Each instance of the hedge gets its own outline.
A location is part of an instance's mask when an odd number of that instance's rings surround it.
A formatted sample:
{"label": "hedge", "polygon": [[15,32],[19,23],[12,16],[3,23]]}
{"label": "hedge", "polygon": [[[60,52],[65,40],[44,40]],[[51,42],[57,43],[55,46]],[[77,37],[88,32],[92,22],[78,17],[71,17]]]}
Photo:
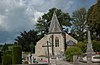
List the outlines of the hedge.
{"label": "hedge", "polygon": [[12,51],[12,64],[21,64],[22,62],[22,50],[20,46],[13,46]]}
{"label": "hedge", "polygon": [[67,61],[71,61],[72,63],[73,59],[73,56],[76,55],[80,55],[82,52],[80,48],[76,47],[71,47],[67,49],[66,48],[65,55]]}
{"label": "hedge", "polygon": [[4,54],[2,57],[2,65],[8,65],[12,64],[12,58],[10,54]]}
{"label": "hedge", "polygon": [[0,63],[2,63],[2,52],[0,52]]}

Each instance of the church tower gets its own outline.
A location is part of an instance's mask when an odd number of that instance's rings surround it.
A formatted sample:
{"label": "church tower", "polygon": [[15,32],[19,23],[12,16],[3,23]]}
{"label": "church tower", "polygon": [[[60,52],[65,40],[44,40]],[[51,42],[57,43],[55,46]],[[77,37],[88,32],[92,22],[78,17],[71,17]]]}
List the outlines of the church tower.
{"label": "church tower", "polygon": [[66,44],[65,46],[66,42],[70,43],[70,41],[74,41],[72,42],[77,43],[77,40],[72,37],[66,33],[63,32],[57,17],[56,14],[56,12],[54,12],[52,18],[50,22],[49,30],[48,34],[46,34],[43,38],[38,41],[35,47],[35,52],[36,50],[35,54],[38,56],[44,55],[48,55],[47,50],[47,48],[42,46],[48,45],[47,44],[47,40],[49,45],[50,45],[49,50],[49,55],[52,56],[59,56],[64,55],[64,51],[66,50],[65,47],[66,49]]}
{"label": "church tower", "polygon": [[52,19],[50,23],[49,32],[48,34],[49,38],[49,42],[50,42],[52,46],[50,50],[51,51],[51,55],[56,55],[61,53],[59,52],[64,52],[64,39],[62,35],[63,32],[57,17],[56,14],[56,12],[54,11]]}
{"label": "church tower", "polygon": [[55,12],[54,11],[53,15],[50,25],[49,29],[49,33],[62,33],[62,29],[60,25]]}

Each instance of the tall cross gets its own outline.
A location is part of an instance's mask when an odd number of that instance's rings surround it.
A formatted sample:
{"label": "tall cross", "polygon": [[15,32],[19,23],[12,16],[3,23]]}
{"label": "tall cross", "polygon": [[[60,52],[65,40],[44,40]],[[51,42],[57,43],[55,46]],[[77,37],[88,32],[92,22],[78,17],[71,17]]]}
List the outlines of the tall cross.
{"label": "tall cross", "polygon": [[52,45],[48,45],[49,42],[47,40],[47,45],[41,47],[47,47],[48,57],[48,65],[50,65],[50,60],[49,51],[49,47],[53,46]]}

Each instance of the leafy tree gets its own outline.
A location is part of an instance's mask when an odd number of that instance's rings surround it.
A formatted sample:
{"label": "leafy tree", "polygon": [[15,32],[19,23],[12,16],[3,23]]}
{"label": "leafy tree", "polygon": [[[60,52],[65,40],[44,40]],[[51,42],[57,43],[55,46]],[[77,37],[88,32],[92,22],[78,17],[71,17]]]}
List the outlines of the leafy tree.
{"label": "leafy tree", "polygon": [[35,45],[32,43],[31,42],[30,47],[31,53],[35,53],[35,49],[34,51],[35,48]]}
{"label": "leafy tree", "polygon": [[63,26],[70,27],[71,25],[70,21],[71,19],[68,13],[62,12],[61,9],[51,8],[53,9],[49,9],[49,12],[45,14],[41,17],[39,18],[36,25],[36,29],[42,34],[48,33],[48,27],[50,26],[50,22],[52,18],[54,12],[54,10],[56,14],[60,24],[62,25],[60,26]]}
{"label": "leafy tree", "polygon": [[82,42],[78,42],[75,46],[81,49],[83,53],[85,53],[87,48],[87,44]]}
{"label": "leafy tree", "polygon": [[85,40],[83,39],[87,37],[85,37],[86,29],[86,15],[87,13],[85,8],[81,8],[78,10],[74,11],[72,16],[73,18],[72,24],[72,28],[71,33],[73,37],[75,37],[78,41],[82,41]]}
{"label": "leafy tree", "polygon": [[67,49],[66,48],[65,54],[65,58],[66,56],[67,61],[73,61],[73,56],[76,55],[80,55],[82,52],[80,48],[76,47],[71,47]]}
{"label": "leafy tree", "polygon": [[2,65],[11,65],[12,63],[12,51],[4,51],[6,52],[2,52]]}
{"label": "leafy tree", "polygon": [[1,45],[0,45],[1,48],[3,46]]}
{"label": "leafy tree", "polygon": [[[28,52],[31,51],[30,44],[33,43],[35,47],[37,41],[39,40],[38,36],[37,31],[31,30],[28,32],[24,31],[24,32],[19,35],[21,36],[16,36],[18,37],[14,40],[16,40],[15,44],[21,45],[22,49],[22,51]],[[34,50],[35,50],[35,49],[34,48]]]}
{"label": "leafy tree", "polygon": [[12,64],[21,64],[22,62],[22,50],[20,46],[13,46],[12,51]]}
{"label": "leafy tree", "polygon": [[2,65],[11,65],[12,63],[12,59],[11,55],[7,54],[4,54],[2,57]]}
{"label": "leafy tree", "polygon": [[100,52],[100,41],[93,40],[92,44],[93,42],[93,48],[95,52]]}
{"label": "leafy tree", "polygon": [[2,52],[0,50],[0,63],[2,63]]}
{"label": "leafy tree", "polygon": [[8,47],[6,43],[5,43],[2,48],[2,52],[3,50],[4,52],[8,50]]}
{"label": "leafy tree", "polygon": [[100,0],[97,0],[97,3],[95,5],[91,6],[89,10],[88,9],[87,21],[89,28],[92,32],[92,35],[97,36],[94,38],[98,38],[96,39],[100,40]]}

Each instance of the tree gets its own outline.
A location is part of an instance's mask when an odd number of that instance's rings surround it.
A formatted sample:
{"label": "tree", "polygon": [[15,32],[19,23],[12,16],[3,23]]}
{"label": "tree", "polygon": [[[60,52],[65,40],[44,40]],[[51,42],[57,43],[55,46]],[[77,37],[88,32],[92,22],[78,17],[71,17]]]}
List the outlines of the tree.
{"label": "tree", "polygon": [[79,41],[83,41],[85,37],[86,29],[86,15],[87,13],[85,8],[81,8],[78,10],[74,11],[72,16],[73,18],[72,24],[72,28],[71,33],[73,37],[74,37]]}
{"label": "tree", "polygon": [[81,49],[84,54],[86,52],[87,44],[88,43],[78,42],[75,46]]}
{"label": "tree", "polygon": [[4,51],[6,52],[2,52],[2,65],[11,65],[12,63],[12,51]]}
{"label": "tree", "polygon": [[5,44],[4,46],[3,44],[2,51],[4,51],[4,52],[8,50],[8,47],[6,43]]}
{"label": "tree", "polygon": [[39,18],[36,25],[36,29],[42,34],[48,33],[48,27],[50,26],[50,22],[52,18],[54,12],[54,10],[56,14],[60,24],[61,24],[62,28],[63,26],[70,27],[71,26],[70,19],[71,19],[68,13],[65,13],[60,10],[62,9],[51,8],[53,9],[49,9],[49,12],[43,15],[43,16]]}
{"label": "tree", "polygon": [[[31,51],[30,44],[33,43],[35,48],[36,43],[39,39],[38,36],[37,31],[31,30],[28,32],[24,31],[24,32],[19,35],[21,36],[17,36],[16,40],[15,38],[16,42],[15,43],[19,45],[21,45],[22,49],[22,51],[28,52]],[[34,50],[35,50],[35,49],[34,48]]]}
{"label": "tree", "polygon": [[4,54],[2,57],[2,65],[11,65],[12,63],[12,59],[11,55],[7,54]]}
{"label": "tree", "polygon": [[31,42],[30,47],[31,53],[35,53],[35,49],[34,51],[35,48],[35,45],[32,43]]}
{"label": "tree", "polygon": [[91,6],[89,10],[88,9],[87,21],[89,28],[92,32],[92,35],[97,36],[94,38],[98,38],[96,39],[100,40],[100,0],[97,0],[97,3],[95,5]]}
{"label": "tree", "polygon": [[76,47],[71,47],[67,49],[66,48],[65,54],[65,58],[66,56],[67,61],[73,61],[73,56],[76,55],[80,55],[82,52],[80,48]]}
{"label": "tree", "polygon": [[20,46],[13,46],[12,51],[12,64],[21,64],[22,62],[22,50]]}
{"label": "tree", "polygon": [[95,52],[100,52],[100,41],[94,40],[93,40],[92,44],[93,42],[93,48]]}
{"label": "tree", "polygon": [[0,63],[2,63],[2,52],[0,50]]}

